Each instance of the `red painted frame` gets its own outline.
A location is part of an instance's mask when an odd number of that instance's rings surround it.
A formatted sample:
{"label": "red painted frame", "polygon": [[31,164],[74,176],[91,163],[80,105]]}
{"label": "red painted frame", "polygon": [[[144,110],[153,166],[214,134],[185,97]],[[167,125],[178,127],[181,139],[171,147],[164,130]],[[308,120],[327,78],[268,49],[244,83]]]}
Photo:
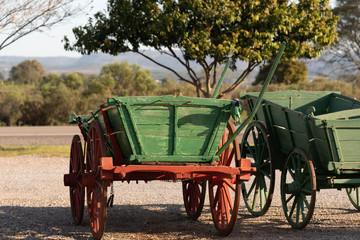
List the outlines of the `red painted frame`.
{"label": "red painted frame", "polygon": [[[122,181],[145,180],[143,181],[160,180],[184,180],[188,179],[205,180],[212,179],[214,182],[216,179],[229,178],[235,180],[237,175],[239,175],[241,181],[246,181],[250,179],[251,172],[255,172],[257,168],[251,167],[251,163],[250,159],[241,159],[240,163],[240,167],[216,166],[184,166],[162,165],[130,165],[114,166],[112,157],[102,157],[99,165],[101,179],[105,180],[114,181],[118,180]],[[81,177],[83,186],[88,186],[95,182],[94,177],[92,173],[84,173]],[[71,176],[74,174],[64,174],[64,186],[72,186],[76,180],[76,176]]]}

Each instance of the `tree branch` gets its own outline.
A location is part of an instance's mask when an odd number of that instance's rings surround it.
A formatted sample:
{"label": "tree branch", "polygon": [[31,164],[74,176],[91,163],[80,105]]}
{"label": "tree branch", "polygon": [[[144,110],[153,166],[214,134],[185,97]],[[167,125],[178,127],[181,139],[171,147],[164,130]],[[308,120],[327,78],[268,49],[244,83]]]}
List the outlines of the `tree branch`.
{"label": "tree branch", "polygon": [[186,82],[195,86],[196,88],[196,84],[187,79],[183,77],[175,71],[175,70],[160,63],[148,56],[141,52],[135,51],[131,51],[137,53],[149,60],[157,65],[170,71],[176,75],[180,80]]}

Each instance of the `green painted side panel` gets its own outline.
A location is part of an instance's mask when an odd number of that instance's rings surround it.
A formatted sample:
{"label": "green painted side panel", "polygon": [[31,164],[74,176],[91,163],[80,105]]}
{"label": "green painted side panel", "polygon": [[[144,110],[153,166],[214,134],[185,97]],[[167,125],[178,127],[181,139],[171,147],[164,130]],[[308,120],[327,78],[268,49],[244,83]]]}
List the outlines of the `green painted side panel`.
{"label": "green painted side panel", "polygon": [[275,126],[274,126],[273,130],[275,133],[277,137],[277,142],[279,149],[283,154],[287,154],[293,147],[290,133],[287,129]]}

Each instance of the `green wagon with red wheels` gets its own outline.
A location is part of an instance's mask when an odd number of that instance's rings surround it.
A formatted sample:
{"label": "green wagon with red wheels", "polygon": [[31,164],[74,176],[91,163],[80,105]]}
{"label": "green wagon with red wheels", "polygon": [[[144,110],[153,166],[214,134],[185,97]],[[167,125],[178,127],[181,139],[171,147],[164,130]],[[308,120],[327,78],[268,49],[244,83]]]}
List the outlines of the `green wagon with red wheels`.
{"label": "green wagon with red wheels", "polygon": [[239,112],[239,102],[227,100],[207,99],[184,97],[165,96],[161,97],[118,97],[110,98],[89,116],[72,116],[71,122],[78,124],[82,132],[83,144],[80,136],[75,135],[71,146],[70,167],[70,172],[64,176],[64,184],[70,187],[71,210],[75,224],[80,224],[83,218],[85,195],[92,234],[97,240],[102,237],[106,224],[108,188],[113,181],[130,181],[175,180],[182,181],[184,205],[188,216],[192,219],[196,219],[200,216],[204,203],[206,184],[208,182],[210,205],[213,221],[218,232],[223,235],[227,235],[232,231],[237,217],[240,200],[241,182],[249,179],[251,171],[256,171],[251,167],[250,160],[240,158],[239,143],[237,139],[231,140],[225,150],[220,153],[218,149],[228,141],[235,131],[230,116]]}
{"label": "green wagon with red wheels", "polygon": [[[241,144],[241,157],[251,159],[253,167],[256,167],[256,171],[252,173],[251,179],[242,185],[242,191],[245,203],[252,215],[259,216],[265,214],[271,203],[273,195],[276,169],[281,171],[280,189],[283,209],[287,220],[292,227],[298,229],[304,228],[310,221],[315,208],[316,190],[334,188],[338,189],[345,188],[351,202],[356,209],[360,210],[360,195],[359,191],[360,183],[360,102],[334,92],[285,91],[264,94],[264,98],[252,121],[245,130]],[[250,93],[242,97],[252,110],[258,99],[258,93]]]}

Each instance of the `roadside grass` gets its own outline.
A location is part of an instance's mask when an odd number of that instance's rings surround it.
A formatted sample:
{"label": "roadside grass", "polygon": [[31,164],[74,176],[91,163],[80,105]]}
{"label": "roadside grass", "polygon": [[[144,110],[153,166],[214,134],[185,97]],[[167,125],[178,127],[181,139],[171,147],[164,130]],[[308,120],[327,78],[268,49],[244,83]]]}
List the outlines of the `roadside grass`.
{"label": "roadside grass", "polygon": [[0,157],[11,157],[25,155],[38,155],[44,157],[68,157],[70,153],[70,145],[66,146],[43,146],[38,145],[34,146],[0,146]]}

